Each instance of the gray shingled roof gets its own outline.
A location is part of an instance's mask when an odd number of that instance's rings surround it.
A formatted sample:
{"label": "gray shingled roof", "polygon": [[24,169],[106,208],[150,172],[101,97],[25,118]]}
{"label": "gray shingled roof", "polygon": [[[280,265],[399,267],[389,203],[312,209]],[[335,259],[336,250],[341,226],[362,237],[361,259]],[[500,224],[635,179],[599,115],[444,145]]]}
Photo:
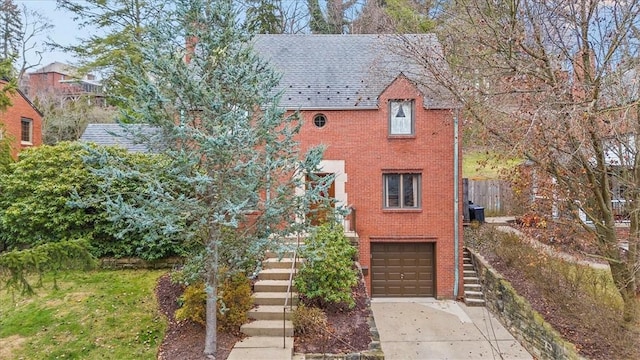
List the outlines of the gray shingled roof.
{"label": "gray shingled roof", "polygon": [[92,142],[104,146],[120,146],[132,152],[149,152],[147,145],[136,140],[134,134],[141,133],[147,137],[152,137],[159,132],[152,126],[140,124],[89,124],[79,140],[85,142]]}
{"label": "gray shingled roof", "polygon": [[[378,97],[393,80],[402,74],[414,82],[425,97],[423,105],[427,108],[453,108],[453,103],[444,90],[427,77],[422,69],[415,61],[406,56],[408,49],[395,35],[257,35],[254,41],[254,48],[261,57],[269,61],[274,68],[283,74],[279,89],[284,92],[279,104],[288,109],[333,109],[378,108]],[[410,35],[413,44],[437,56],[441,54],[441,49],[435,36],[431,34]]]}

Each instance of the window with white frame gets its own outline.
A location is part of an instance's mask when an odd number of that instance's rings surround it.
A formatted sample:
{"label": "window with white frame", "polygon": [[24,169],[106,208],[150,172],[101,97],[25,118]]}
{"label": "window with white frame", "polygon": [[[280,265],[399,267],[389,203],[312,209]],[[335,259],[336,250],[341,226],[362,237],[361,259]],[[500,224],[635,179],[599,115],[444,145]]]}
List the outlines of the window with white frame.
{"label": "window with white frame", "polygon": [[391,100],[389,103],[389,135],[414,135],[414,100]]}
{"label": "window with white frame", "polygon": [[26,144],[32,144],[33,140],[33,120],[28,118],[21,118],[21,143]]}
{"label": "window with white frame", "polygon": [[421,174],[417,173],[383,173],[384,208],[391,209],[415,209],[420,208],[421,182]]}

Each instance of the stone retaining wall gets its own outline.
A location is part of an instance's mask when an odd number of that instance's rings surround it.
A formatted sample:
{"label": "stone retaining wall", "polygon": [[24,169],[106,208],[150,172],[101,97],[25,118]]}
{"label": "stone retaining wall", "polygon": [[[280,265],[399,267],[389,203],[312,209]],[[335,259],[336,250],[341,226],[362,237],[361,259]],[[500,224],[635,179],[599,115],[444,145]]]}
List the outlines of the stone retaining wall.
{"label": "stone retaining wall", "polygon": [[179,257],[172,257],[170,258],[160,259],[153,261],[147,261],[137,258],[100,258],[100,267],[104,269],[109,269],[113,270],[118,269],[168,269],[176,267],[183,264],[183,259]]}
{"label": "stone retaining wall", "polygon": [[578,354],[574,345],[566,340],[531,307],[527,300],[518,294],[508,281],[495,271],[482,256],[470,250],[478,275],[481,280],[487,306],[491,311],[510,332],[536,359],[585,359]]}

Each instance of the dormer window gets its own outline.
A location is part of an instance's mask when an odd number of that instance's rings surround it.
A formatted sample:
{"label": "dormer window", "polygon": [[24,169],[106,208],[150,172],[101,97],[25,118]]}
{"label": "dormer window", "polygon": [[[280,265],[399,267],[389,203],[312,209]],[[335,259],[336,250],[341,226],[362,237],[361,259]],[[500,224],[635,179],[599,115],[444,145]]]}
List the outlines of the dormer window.
{"label": "dormer window", "polygon": [[389,135],[414,135],[414,100],[391,100],[389,104]]}

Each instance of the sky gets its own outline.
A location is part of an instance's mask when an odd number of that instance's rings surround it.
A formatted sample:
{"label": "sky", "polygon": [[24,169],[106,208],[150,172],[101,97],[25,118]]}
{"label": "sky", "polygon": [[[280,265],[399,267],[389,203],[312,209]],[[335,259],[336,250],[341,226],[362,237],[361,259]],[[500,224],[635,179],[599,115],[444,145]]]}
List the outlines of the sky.
{"label": "sky", "polygon": [[[56,10],[56,0],[15,0],[15,2],[21,9],[23,4],[30,10],[35,10],[47,18],[54,28],[45,34],[41,35],[37,40],[40,44],[44,43],[48,37],[55,42],[65,45],[76,44],[79,37],[85,37],[87,34],[87,29],[79,30],[75,23],[71,20],[71,16],[64,10]],[[73,64],[76,60],[68,54],[58,51],[47,50],[43,57],[41,64],[37,68],[44,66],[56,61]],[[38,58],[32,50],[27,56],[27,62],[30,64],[37,63]]]}

